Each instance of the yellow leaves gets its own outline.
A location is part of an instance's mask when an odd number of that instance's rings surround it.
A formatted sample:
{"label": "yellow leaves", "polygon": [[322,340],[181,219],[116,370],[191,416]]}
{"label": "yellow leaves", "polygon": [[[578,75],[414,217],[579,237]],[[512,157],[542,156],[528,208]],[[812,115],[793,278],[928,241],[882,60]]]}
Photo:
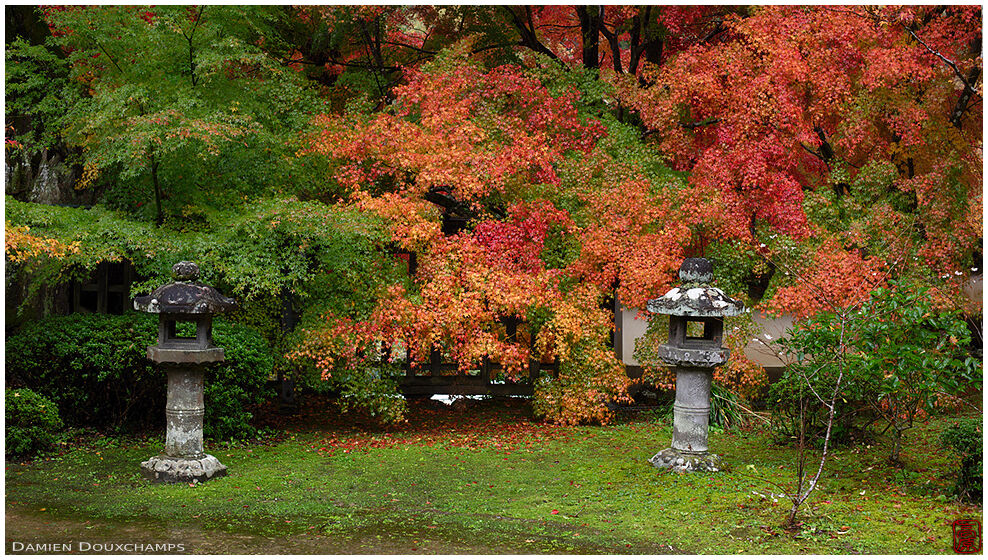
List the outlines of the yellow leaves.
{"label": "yellow leaves", "polygon": [[536,387],[535,413],[558,424],[573,425],[591,422],[606,423],[614,416],[607,406],[608,401],[628,402],[627,390],[631,382],[621,365],[600,339],[587,339],[575,345],[567,359],[560,358],[560,367],[556,377],[543,379]]}
{"label": "yellow leaves", "polygon": [[99,177],[100,171],[98,164],[94,159],[87,159],[86,163],[84,166],[83,173],[74,187],[75,190],[83,190],[90,187],[97,178]]}
{"label": "yellow leaves", "polygon": [[7,220],[5,226],[5,257],[12,262],[25,262],[39,258],[59,259],[79,251],[79,241],[67,244],[56,239],[32,235],[27,226],[14,226]]}

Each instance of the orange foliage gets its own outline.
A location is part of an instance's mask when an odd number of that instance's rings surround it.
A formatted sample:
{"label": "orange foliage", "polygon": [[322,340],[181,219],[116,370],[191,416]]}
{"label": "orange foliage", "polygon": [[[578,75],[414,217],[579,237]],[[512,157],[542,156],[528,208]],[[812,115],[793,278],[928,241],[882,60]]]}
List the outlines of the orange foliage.
{"label": "orange foliage", "polygon": [[393,112],[382,113],[366,119],[325,115],[316,118],[315,123],[324,130],[312,138],[310,150],[343,160],[334,178],[352,190],[365,189],[382,181],[389,182],[393,189],[409,196],[421,195],[433,187],[446,188],[458,200],[473,201],[494,193],[502,193],[518,182],[559,184],[554,166],[568,150],[588,151],[606,131],[598,121],[582,122],[574,105],[579,93],[573,91],[554,96],[536,79],[527,76],[517,67],[503,66],[486,72],[462,60],[449,71],[431,72],[410,69],[407,84],[396,88],[395,93],[402,101]]}
{"label": "orange foliage", "polygon": [[773,298],[764,304],[765,310],[776,313],[788,313],[798,318],[807,318],[822,309],[840,309],[863,302],[872,290],[886,286],[890,272],[888,263],[876,257],[862,257],[858,251],[848,251],[833,239],[828,239],[820,245],[807,264],[801,267],[794,284],[780,287]]}
{"label": "orange foliage", "polygon": [[56,239],[32,235],[27,226],[13,226],[9,221],[5,223],[5,255],[8,260],[15,263],[24,263],[42,257],[53,259],[59,259],[65,256],[79,251],[79,242],[67,244]]}

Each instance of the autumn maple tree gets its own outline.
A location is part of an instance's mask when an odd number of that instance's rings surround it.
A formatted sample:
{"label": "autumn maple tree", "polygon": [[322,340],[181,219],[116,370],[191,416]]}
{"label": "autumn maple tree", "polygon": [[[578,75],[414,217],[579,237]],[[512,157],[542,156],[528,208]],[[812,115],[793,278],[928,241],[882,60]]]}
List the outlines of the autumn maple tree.
{"label": "autumn maple tree", "polygon": [[[718,285],[760,310],[809,317],[832,305],[855,305],[875,289],[903,277],[951,293],[980,266],[982,175],[981,9],[976,6],[810,6],[466,6],[124,6],[44,8],[52,36],[49,54],[23,49],[15,60],[50,61],[64,55],[67,78],[82,96],[41,112],[56,126],[37,138],[67,142],[82,151],[83,187],[96,187],[103,204],[185,235],[217,265],[217,281],[248,302],[294,300],[304,306],[302,326],[282,347],[296,367],[315,370],[342,393],[393,420],[402,416],[396,387],[405,355],[416,366],[438,353],[465,372],[487,361],[500,364],[504,377],[534,382],[538,413],[562,424],[606,420],[610,401],[626,399],[629,380],[610,349],[613,301],[636,309],[668,289],[684,256],[706,256],[714,261]],[[8,260],[53,259],[79,266],[93,238],[46,232],[42,218],[8,226]],[[766,382],[763,370],[742,358],[751,325],[729,324],[730,366],[716,373],[719,385],[752,395]],[[147,264],[147,229],[135,226],[142,240],[120,243],[128,257]],[[16,86],[33,84],[41,64],[18,68]],[[533,362],[558,365],[533,379]],[[17,216],[38,215],[18,206]]]}
{"label": "autumn maple tree", "polygon": [[[520,6],[490,10],[491,17],[505,17],[516,32],[515,60],[492,59],[483,33],[437,53],[407,34],[402,40],[381,39],[381,52],[428,61],[388,75],[397,82],[381,111],[324,115],[315,120],[324,130],[311,139],[311,150],[336,162],[332,179],[347,192],[350,203],[390,219],[395,246],[416,255],[418,266],[407,284],[393,286],[374,318],[357,328],[345,319],[328,318],[329,329],[314,329],[305,355],[315,358],[347,337],[348,356],[367,357],[366,346],[383,341],[408,344],[412,361],[423,361],[438,347],[465,370],[490,357],[516,377],[532,359],[559,359],[562,373],[586,360],[569,352],[591,339],[603,349],[610,318],[599,307],[608,293],[637,308],[675,281],[674,271],[685,254],[729,255],[740,249],[755,257],[744,261],[717,260],[725,275],[772,285],[765,309],[803,316],[813,314],[828,302],[860,298],[895,274],[923,274],[921,268],[953,271],[969,259],[980,230],[972,212],[980,199],[977,171],[968,164],[977,141],[964,121],[978,118],[974,83],[955,85],[954,74],[976,68],[970,28],[978,11],[960,9],[936,14],[917,9],[754,9],[739,14],[724,10]],[[538,393],[541,410],[560,422],[606,417],[586,384],[576,401],[546,387]],[[740,325],[728,338],[738,356],[718,381],[745,391],[755,390],[765,379],[739,352],[748,341]],[[409,11],[346,11],[385,35]],[[507,337],[500,322],[510,316],[533,324],[533,348]],[[948,206],[921,191],[945,179],[957,194]],[[688,173],[688,180],[659,170],[665,162]],[[772,276],[776,269],[795,263],[798,274]],[[955,173],[935,168],[934,161],[954,161]],[[606,398],[621,398],[622,386],[611,383]],[[457,213],[468,218],[449,231],[450,216]],[[913,106],[927,121],[904,117]],[[645,127],[636,131],[623,106]],[[953,35],[947,50],[944,29]],[[565,374],[551,383],[566,385]]]}
{"label": "autumn maple tree", "polygon": [[728,219],[724,236],[763,246],[765,254],[780,249],[782,238],[803,242],[800,252],[810,281],[792,282],[770,303],[775,309],[805,315],[819,309],[822,300],[813,295],[822,286],[840,301],[862,297],[889,277],[878,272],[889,267],[959,280],[967,277],[981,236],[980,8],[972,7],[916,7],[848,8],[769,7],[753,9],[749,17],[726,17],[724,35],[715,43],[692,46],[663,65],[645,70],[646,88],[624,81],[621,97],[638,111],[658,149],[678,168],[690,171],[690,183],[722,194]]}
{"label": "autumn maple tree", "polygon": [[[470,61],[464,44],[409,75],[408,84],[396,89],[395,110],[373,115],[320,116],[324,131],[313,139],[312,149],[338,162],[333,178],[348,190],[351,202],[388,218],[396,248],[416,253],[418,265],[410,285],[395,284],[372,317],[358,327],[338,318],[329,319],[328,329],[313,329],[309,345],[297,354],[318,359],[328,347],[339,347],[340,336],[349,336],[350,357],[367,357],[366,348],[382,339],[390,345],[405,344],[413,363],[426,360],[437,347],[463,369],[475,368],[483,358],[500,363],[508,377],[517,378],[528,371],[530,361],[560,360],[559,376],[538,386],[544,413],[563,423],[606,418],[606,400],[622,397],[628,381],[618,363],[605,347],[610,315],[599,308],[604,292],[592,283],[573,285],[565,259],[547,258],[547,237],[578,234],[572,216],[535,189],[563,185],[557,168],[567,157],[580,157],[592,151],[606,132],[601,122],[578,113],[576,90],[554,94],[540,81],[515,65],[485,69]],[[428,202],[439,197],[472,214],[472,228],[444,234],[440,207]],[[509,317],[531,322],[537,316],[542,317],[527,343],[507,337],[501,320]]]}

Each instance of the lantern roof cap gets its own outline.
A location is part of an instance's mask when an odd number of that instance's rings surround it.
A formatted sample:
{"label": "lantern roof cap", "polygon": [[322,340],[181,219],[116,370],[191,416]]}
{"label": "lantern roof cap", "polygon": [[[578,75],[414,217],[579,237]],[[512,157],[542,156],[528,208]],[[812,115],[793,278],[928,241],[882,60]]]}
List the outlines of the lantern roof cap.
{"label": "lantern roof cap", "polygon": [[172,269],[174,281],[157,288],[149,295],[134,298],[134,309],[150,313],[171,314],[214,315],[235,310],[238,306],[234,300],[224,296],[213,287],[198,282],[199,270],[197,264],[187,261],[183,261],[174,265]]}
{"label": "lantern roof cap", "polygon": [[713,281],[712,264],[705,258],[686,258],[680,268],[679,275],[683,284],[670,290],[660,298],[649,300],[647,306],[648,312],[677,316],[702,317],[724,317],[742,315],[746,310],[742,302],[729,297],[721,289],[708,285]]}

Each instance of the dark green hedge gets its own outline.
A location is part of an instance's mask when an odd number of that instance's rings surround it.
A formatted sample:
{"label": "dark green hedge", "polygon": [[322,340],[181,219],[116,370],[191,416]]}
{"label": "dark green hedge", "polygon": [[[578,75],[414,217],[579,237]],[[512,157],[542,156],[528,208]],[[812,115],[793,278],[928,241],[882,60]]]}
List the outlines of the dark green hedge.
{"label": "dark green hedge", "polygon": [[981,503],[983,498],[983,444],[982,423],[980,419],[967,419],[959,421],[945,430],[941,435],[941,444],[955,452],[961,459],[960,471],[953,491],[962,499],[970,502]]}
{"label": "dark green hedge", "polygon": [[6,389],[5,394],[5,454],[12,456],[32,455],[54,445],[58,431],[64,426],[59,416],[58,407],[50,400],[29,389]]}
{"label": "dark green hedge", "polygon": [[[77,314],[51,317],[29,324],[7,339],[5,361],[8,386],[28,388],[50,396],[68,425],[93,427],[117,431],[164,426],[166,378],[146,357],[146,347],[156,342],[157,316],[129,312],[124,315]],[[204,432],[209,439],[248,438],[254,434],[247,406],[267,398],[266,381],[273,366],[271,350],[265,340],[253,329],[218,319],[214,324],[214,341],[225,349],[226,361],[207,367],[205,389],[206,411]]]}

